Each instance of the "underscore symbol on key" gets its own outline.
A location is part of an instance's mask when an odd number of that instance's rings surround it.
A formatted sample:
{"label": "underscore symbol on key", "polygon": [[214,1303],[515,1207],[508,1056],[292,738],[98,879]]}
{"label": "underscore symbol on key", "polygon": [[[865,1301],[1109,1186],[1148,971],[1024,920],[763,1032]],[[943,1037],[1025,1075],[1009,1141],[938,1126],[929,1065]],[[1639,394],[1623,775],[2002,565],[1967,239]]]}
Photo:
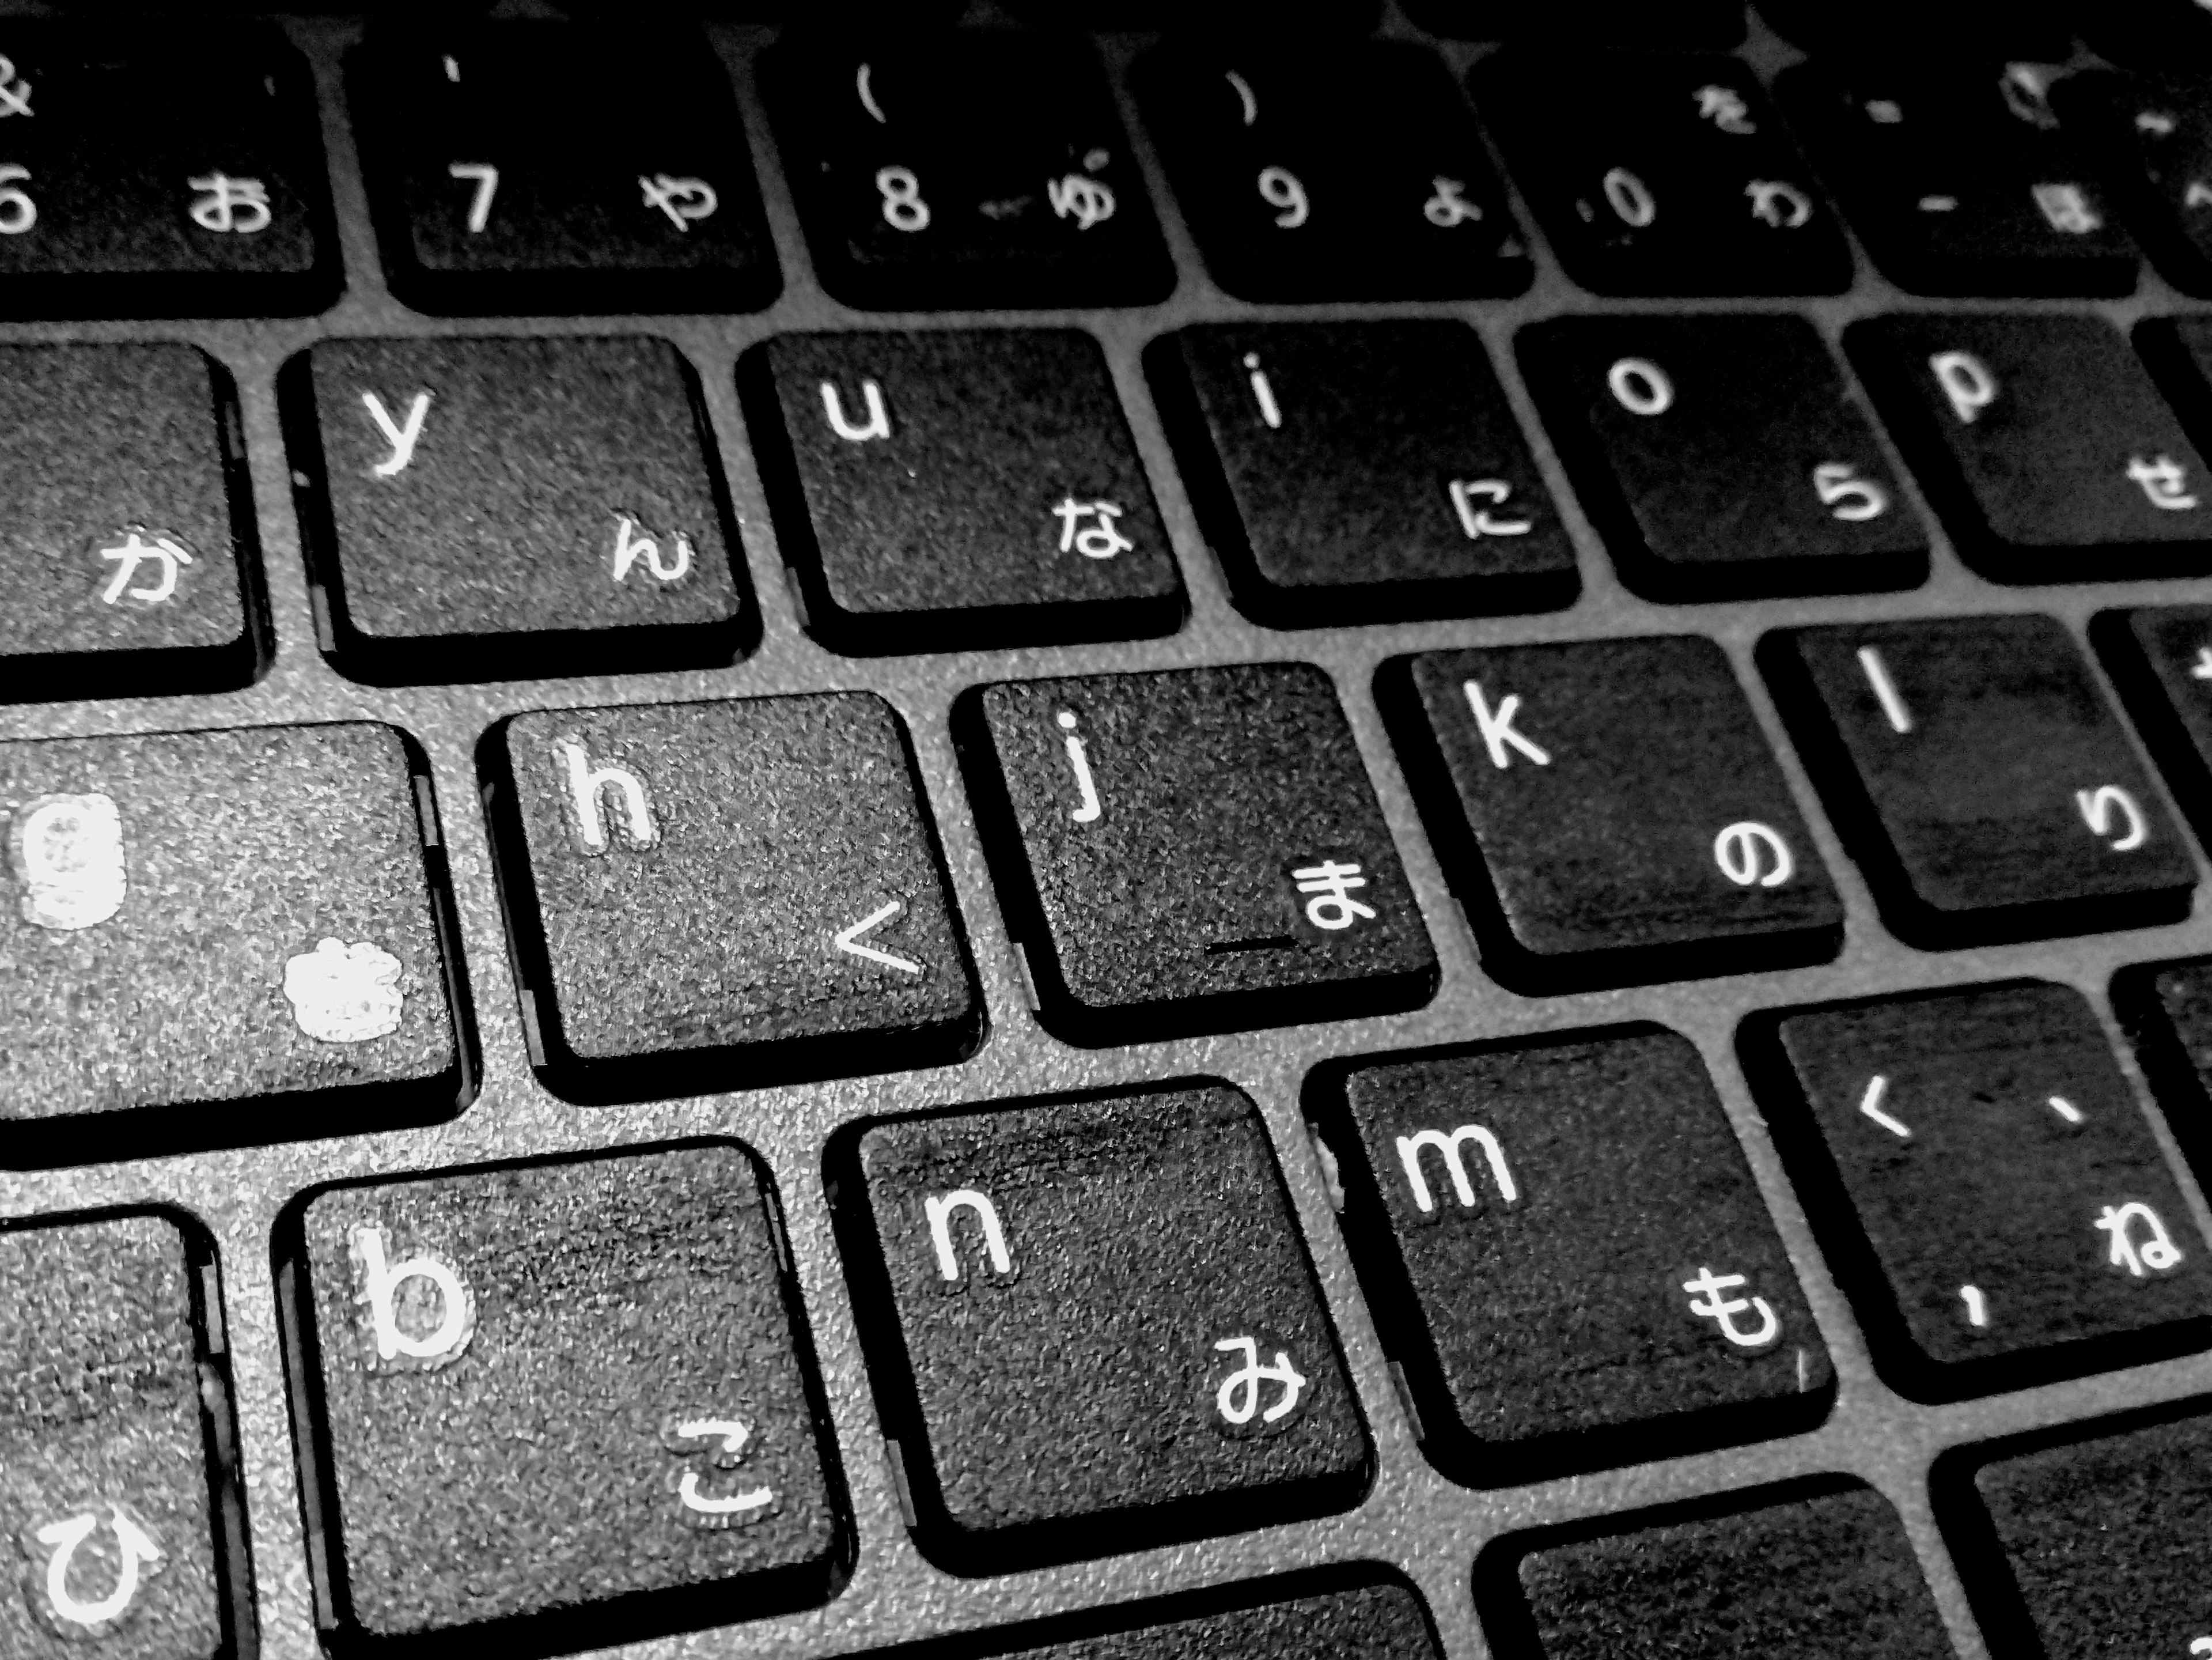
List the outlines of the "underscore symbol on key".
{"label": "underscore symbol on key", "polygon": [[1910,1139],[1912,1133],[1910,1127],[1884,1110],[1881,1105],[1889,1083],[1885,1074],[1876,1074],[1870,1079],[1858,1108],[1861,1114],[1902,1139]]}
{"label": "underscore symbol on key", "polygon": [[837,951],[872,961],[908,974],[919,976],[923,972],[922,966],[916,962],[861,942],[861,936],[905,913],[905,901],[895,898],[834,936],[834,947]]}
{"label": "underscore symbol on key", "polygon": [[1067,734],[1064,745],[1080,793],[1080,805],[1069,815],[1074,823],[1086,824],[1097,821],[1103,815],[1103,806],[1087,758],[1087,751],[1083,739],[1075,734],[1079,721],[1073,711],[1062,710],[1056,715],[1057,725]]}
{"label": "underscore symbol on key", "polygon": [[395,422],[377,394],[365,392],[362,394],[362,403],[371,418],[392,447],[392,455],[371,466],[372,474],[380,477],[392,477],[408,467],[420,438],[433,395],[426,391],[418,393],[411,402],[404,425]]}
{"label": "underscore symbol on key", "polygon": [[1875,647],[1862,647],[1856,654],[1858,662],[1893,731],[1900,735],[1911,733],[1914,725],[1910,710],[1890,677],[1883,660]]}

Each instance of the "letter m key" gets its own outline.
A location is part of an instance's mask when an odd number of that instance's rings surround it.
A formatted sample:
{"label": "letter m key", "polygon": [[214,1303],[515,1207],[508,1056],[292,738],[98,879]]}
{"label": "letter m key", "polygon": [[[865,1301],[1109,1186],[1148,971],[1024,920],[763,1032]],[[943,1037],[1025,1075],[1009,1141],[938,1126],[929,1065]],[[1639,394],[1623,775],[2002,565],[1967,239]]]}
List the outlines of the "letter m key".
{"label": "letter m key", "polygon": [[1519,1192],[1499,1140],[1492,1131],[1480,1125],[1462,1125],[1448,1134],[1431,1128],[1422,1129],[1410,1136],[1397,1136],[1395,1143],[1411,1198],[1424,1218],[1436,1213],[1437,1198],[1431,1188],[1422,1158],[1425,1151],[1439,1155],[1453,1195],[1461,1208],[1474,1208],[1477,1200],[1475,1185],[1465,1156],[1465,1146],[1470,1142],[1480,1147],[1492,1179],[1502,1200],[1509,1205],[1517,1201]]}

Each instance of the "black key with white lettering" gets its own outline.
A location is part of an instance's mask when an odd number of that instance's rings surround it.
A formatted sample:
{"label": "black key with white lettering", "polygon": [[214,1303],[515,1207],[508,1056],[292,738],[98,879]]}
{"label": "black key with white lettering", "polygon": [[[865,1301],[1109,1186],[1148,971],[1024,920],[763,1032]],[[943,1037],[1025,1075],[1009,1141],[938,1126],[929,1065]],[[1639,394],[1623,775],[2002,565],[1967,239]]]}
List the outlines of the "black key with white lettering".
{"label": "black key with white lettering", "polygon": [[426,29],[412,18],[405,29],[376,30],[348,62],[348,88],[359,124],[364,168],[394,291],[419,308],[442,313],[738,311],[768,304],[780,283],[741,125],[723,64],[699,34],[628,25],[619,30],[516,22]]}
{"label": "black key with white lettering", "polygon": [[1503,140],[1508,161],[1568,274],[1597,293],[1634,295],[1835,293],[1850,283],[1852,262],[1838,222],[1747,66],[1733,58],[1678,55],[1545,54],[1520,49],[1486,58],[1474,75],[1476,99]]}
{"label": "black key with white lettering", "polygon": [[1278,1660],[1437,1660],[1438,1651],[1425,1609],[1414,1591],[1394,1579],[1373,1581],[1224,1612],[1006,1652],[1006,1660],[1240,1660],[1241,1657],[1264,1655]]}
{"label": "black key with white lettering", "polygon": [[837,693],[769,699],[532,712],[504,723],[490,759],[503,880],[542,1067],[562,1091],[586,1101],[674,1094],[957,1060],[979,1040],[982,1006],[901,725],[872,694]]}
{"label": "black key with white lettering", "polygon": [[809,627],[839,649],[871,653],[1159,635],[1178,625],[1186,606],[1169,542],[1098,344],[1079,331],[784,335],[763,343],[739,365],[750,429],[777,511],[780,540],[805,595]]}
{"label": "black key with white lettering", "polygon": [[1845,344],[1971,565],[1994,580],[2013,583],[2093,580],[2212,570],[2212,471],[2123,336],[2094,318],[1958,313],[1886,317],[1851,326]]}
{"label": "black key with white lettering", "polygon": [[325,648],[348,675],[374,683],[489,679],[730,663],[756,625],[695,376],[672,344],[652,338],[326,339],[285,367],[281,390]]}
{"label": "black key with white lettering", "polygon": [[1825,627],[1771,635],[1760,651],[1841,830],[1868,876],[1891,928],[1915,944],[1941,947],[2148,925],[2188,915],[2195,868],[2153,782],[2075,642],[2052,618],[2024,615]]}
{"label": "black key with white lettering", "polygon": [[1827,1411],[1833,1371],[1790,1264],[1695,1049],[1679,1036],[1649,1027],[1562,1041],[1353,1067],[1341,1078],[1358,1182],[1346,1217],[1375,1288],[1383,1341],[1402,1357],[1420,1403],[1429,1455],[1462,1480],[1494,1486],[1811,1427]]}
{"label": "black key with white lettering", "polygon": [[[2069,76],[2052,94],[2069,128],[2093,149],[2126,211],[2129,223],[2168,281],[2199,297],[2212,294],[2212,101],[2199,83],[2095,71]],[[2207,17],[2191,0],[2179,0],[2182,8]]]}
{"label": "black key with white lettering", "polygon": [[1179,331],[1149,350],[1149,366],[1209,541],[1222,558],[1241,608],[1274,626],[1322,626],[1351,620],[1547,609],[1571,604],[1578,587],[1573,550],[1477,335],[1455,321],[1202,325]]}
{"label": "black key with white lettering", "polygon": [[2092,633],[2134,719],[2151,748],[2178,803],[2203,832],[2212,831],[2212,606],[2179,605],[2102,613],[2092,624]]}
{"label": "black key with white lettering", "polygon": [[1757,1660],[1784,1652],[1813,1660],[1953,1660],[1955,1651],[1895,1509],[1874,1490],[1854,1485],[1711,1517],[1665,1511],[1640,1530],[1578,1536],[1559,1544],[1511,1541],[1477,1566],[1478,1601],[1490,1630],[1520,1640],[1514,1651],[1550,1660],[1608,1660],[1621,1654],[1701,1656],[1711,1660]]}
{"label": "black key with white lettering", "polygon": [[1910,54],[1893,52],[1826,58],[1785,71],[1777,82],[1778,98],[1837,191],[1846,214],[1884,274],[1911,291],[1933,295],[2124,295],[2133,290],[2138,272],[2136,249],[2083,157],[2048,107],[2045,72],[2028,64],[2000,69],[1992,57],[1929,70],[1913,65]]}
{"label": "black key with white lettering", "polygon": [[274,28],[193,26],[70,30],[15,24],[0,34],[0,307],[9,316],[302,315],[319,310],[337,294],[340,275],[313,86],[307,65]]}
{"label": "black key with white lettering", "polygon": [[1528,287],[1532,263],[1465,104],[1432,52],[1407,44],[1359,43],[1293,52],[1206,46],[1163,47],[1138,65],[1134,85],[1187,218],[1214,279],[1233,294],[1259,301],[1445,298],[1516,294]]}
{"label": "black key with white lettering", "polygon": [[1369,1481],[1372,1453],[1260,1113],[1241,1092],[1216,1085],[1050,1104],[1025,1104],[876,1123],[832,1154],[846,1260],[856,1278],[885,1426],[901,1451],[925,1549],[951,1567],[994,1572],[1038,1561],[1116,1553],[1353,1504]]}
{"label": "black key with white lettering", "polygon": [[1926,575],[1928,537],[1904,496],[1869,422],[1814,328],[1797,317],[1649,317],[1565,318],[1524,331],[1516,339],[1526,380],[1576,477],[1581,500],[1603,532],[1626,582],[1656,599],[1682,600],[1908,587]]}
{"label": "black key with white lettering", "polygon": [[825,287],[852,304],[888,308],[1134,304],[1164,299],[1176,280],[1140,175],[1097,64],[1075,40],[1043,34],[965,32],[846,43],[822,33],[781,44],[761,59],[760,75],[815,263]]}
{"label": "black key with white lettering", "polygon": [[469,1073],[449,973],[459,971],[436,888],[444,873],[427,768],[393,727],[351,723],[0,743],[0,815],[6,822],[6,863],[0,873],[0,1162],[10,1165],[145,1155],[179,1146],[234,1144],[449,1116],[466,1098]]}
{"label": "black key with white lettering", "polygon": [[1426,933],[1332,683],[1311,665],[1281,663],[991,684],[965,696],[956,711],[957,730],[1013,931],[1048,1025],[1075,1043],[1102,1043],[1197,1031],[1282,1025],[1416,1006],[1434,992],[1438,968]]}
{"label": "black key with white lettering", "polygon": [[1427,654],[1387,665],[1383,677],[1402,751],[1493,976],[1531,992],[1733,972],[1832,958],[1842,943],[1842,907],[1724,653],[1702,637],[1661,637]]}
{"label": "black key with white lettering", "polygon": [[64,1660],[88,1651],[163,1660],[209,1660],[228,1654],[252,1616],[242,1585],[245,1546],[212,1246],[166,1217],[134,1213],[100,1219],[0,1227],[0,1534],[22,1550],[0,1606],[0,1650],[16,1660]]}
{"label": "black key with white lettering", "polygon": [[2134,1040],[2137,1058],[2184,1151],[2201,1173],[2212,1172],[2212,958],[2200,958],[2127,967],[2116,975],[2111,988],[2115,1011]]}
{"label": "black key with white lettering", "polygon": [[0,348],[0,425],[7,462],[0,502],[0,699],[31,701],[221,689],[246,684],[259,667],[265,633],[250,484],[246,477],[234,386],[227,373],[198,350],[180,344],[72,344]]}
{"label": "black key with white lettering", "polygon": [[2201,1656],[2212,1651],[2212,1585],[2202,1571],[2199,1544],[2212,1524],[2212,1421],[2201,1416],[2113,1427],[2091,1438],[2061,1438],[2057,1432],[1975,1451],[1981,1466],[1967,1479],[1938,1464],[1938,1500],[1949,1499],[1947,1530],[1978,1614],[1995,1651],[2035,1656],[2114,1655]]}
{"label": "black key with white lettering", "polygon": [[331,1548],[321,1591],[343,1641],[445,1639],[486,1653],[593,1647],[818,1602],[830,1594],[845,1535],[828,1431],[772,1190],[752,1154],[726,1142],[548,1164],[488,1168],[317,1190],[280,1219],[277,1244],[298,1438]]}
{"label": "black key with white lettering", "polygon": [[2027,983],[1782,1013],[1747,1031],[1747,1060],[1763,1083],[1768,1116],[1885,1374],[1916,1399],[1952,1399],[2198,1348],[2212,1339],[2212,1286],[2205,1244],[2093,1011],[2076,990]]}

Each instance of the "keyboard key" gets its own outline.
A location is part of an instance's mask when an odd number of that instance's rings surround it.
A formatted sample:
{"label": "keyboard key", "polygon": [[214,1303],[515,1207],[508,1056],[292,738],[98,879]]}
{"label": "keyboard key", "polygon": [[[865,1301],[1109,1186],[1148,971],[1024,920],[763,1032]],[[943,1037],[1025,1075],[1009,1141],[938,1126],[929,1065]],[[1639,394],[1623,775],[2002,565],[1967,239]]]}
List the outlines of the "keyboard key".
{"label": "keyboard key", "polygon": [[1437,1660],[1438,1652],[1422,1605],[1413,1591],[1395,1583],[1382,1583],[1266,1603],[1240,1610],[1022,1650],[1006,1660],[1235,1660],[1237,1657],[1265,1655],[1274,1660],[1335,1660],[1335,1657],[1353,1657],[1353,1660]]}
{"label": "keyboard key", "polygon": [[730,663],[756,625],[749,593],[733,565],[724,493],[693,374],[673,345],[651,338],[488,338],[323,340],[286,367],[282,389],[325,648],[346,674],[374,683],[491,679]]}
{"label": "keyboard key", "polygon": [[393,727],[351,723],[0,743],[0,801],[9,807],[0,922],[0,1143],[10,1164],[147,1156],[185,1146],[229,1145],[451,1116],[471,1089],[448,975],[459,969],[432,881],[443,872],[427,769]]}
{"label": "keyboard key", "polygon": [[1911,587],[1926,577],[1928,539],[1828,350],[1808,321],[1781,316],[1655,317],[1566,318],[1522,331],[1516,341],[1526,380],[1627,583],[1658,599],[1690,600]]}
{"label": "keyboard key", "polygon": [[178,344],[89,344],[0,348],[0,417],[13,486],[0,492],[0,677],[9,702],[228,689],[247,684],[261,666],[266,630],[254,552],[257,541],[234,385],[225,371],[195,348]]}
{"label": "keyboard key", "polygon": [[1912,943],[1939,947],[2149,925],[2188,915],[2196,872],[2156,789],[2071,637],[2051,618],[2025,615],[1817,628],[1770,635],[1760,652],[1820,784],[1893,931]]}
{"label": "keyboard key", "polygon": [[336,298],[340,276],[313,86],[306,65],[273,28],[149,27],[76,31],[14,24],[0,34],[0,303],[8,316],[305,315]]}
{"label": "keyboard key", "polygon": [[2093,623],[2092,632],[2135,720],[2175,793],[2175,800],[2201,828],[2212,827],[2212,606],[2176,605],[2103,613]]}
{"label": "keyboard key", "polygon": [[1954,1489],[1952,1532],[1978,1616],[2004,1651],[2053,1655],[2203,1655],[2212,1647],[2212,1597],[2197,1554],[2212,1512],[2212,1421],[2195,1417],[2051,1444],[2048,1437],[2031,1451],[2007,1446]]}
{"label": "keyboard key", "polygon": [[1781,1653],[1826,1660],[1953,1660],[1954,1648],[1894,1509],[1875,1491],[1856,1486],[1704,1520],[1679,1521],[1534,1550],[1516,1561],[1518,1585],[1504,1584],[1504,1566],[1491,1577],[1487,1624],[1519,1633],[1542,1660],[1599,1660],[1621,1655],[1697,1655],[1716,1660],[1755,1660]]}
{"label": "keyboard key", "polygon": [[1839,293],[1851,282],[1851,258],[1837,222],[1748,67],[1729,57],[1610,55],[1579,50],[1567,56],[1513,51],[1486,59],[1475,73],[1476,99],[1502,139],[1508,161],[1568,275],[1594,292],[1626,295]]}
{"label": "keyboard key", "polygon": [[2053,100],[2072,131],[2093,148],[2122,201],[2129,223],[2167,279],[2195,295],[2212,294],[2212,99],[2186,82],[2154,80],[2106,72],[2068,76],[2054,90]]}
{"label": "keyboard key", "polygon": [[799,581],[811,629],[845,651],[878,653],[1148,635],[1173,632],[1187,608],[1169,542],[1098,344],[1081,331],[1005,330],[969,332],[784,335],[767,341],[740,364],[750,427],[777,509],[780,542]]}
{"label": "keyboard key", "polygon": [[1474,922],[1488,972],[1514,988],[1537,992],[1732,972],[1832,958],[1842,944],[1843,909],[1724,653],[1704,638],[1665,637],[1425,654],[1388,666],[1396,731],[1450,877]]}
{"label": "keyboard key", "polygon": [[2045,73],[2033,66],[1980,62],[1936,70],[1900,68],[1899,54],[1824,60],[1785,71],[1777,82],[1778,98],[1839,196],[1844,211],[1882,271],[1906,289],[1928,295],[2124,295],[2133,290],[2137,275],[2135,246],[2113,217],[2094,175],[2048,107]]}
{"label": "keyboard key", "polygon": [[1496,1487],[1813,1426],[1833,1395],[1833,1371],[1792,1268],[1695,1049],[1679,1036],[1647,1027],[1580,1039],[1352,1067],[1341,1082],[1359,1187],[1345,1219],[1368,1270],[1384,1341],[1403,1359],[1420,1403],[1429,1455],[1463,1481]]}
{"label": "keyboard key", "polygon": [[231,1653],[246,1601],[232,1578],[244,1570],[244,1531],[237,1491],[227,1387],[213,1357],[222,1353],[220,1309],[200,1305],[216,1285],[212,1250],[163,1217],[132,1213],[91,1222],[0,1228],[0,1531],[21,1550],[0,1608],[0,1651],[29,1660],[89,1652],[181,1657]]}
{"label": "keyboard key", "polygon": [[2025,983],[1784,1013],[1747,1036],[1748,1059],[1765,1075],[1769,1121],[1808,1199],[1825,1211],[1823,1237],[1882,1371],[1915,1399],[1954,1399],[2203,1347],[2212,1335],[2212,1291],[2204,1245],[2089,1005],[2072,988]]}
{"label": "keyboard key", "polygon": [[1351,1505],[1368,1484],[1372,1453],[1258,1110],[1236,1090],[1217,1085],[1047,1105],[1022,1105],[874,1124],[842,1156],[846,1259],[858,1275],[886,1431],[897,1439],[924,1549],[956,1570],[998,1572],[1036,1562],[1114,1553]]}
{"label": "keyboard key", "polygon": [[820,37],[787,42],[763,56],[759,72],[818,275],[833,294],[852,304],[887,308],[1134,304],[1164,299],[1176,282],[1141,178],[1098,66],[1076,42],[1048,35],[964,33],[848,43]]}
{"label": "keyboard key", "polygon": [[1991,579],[2011,583],[2097,580],[2212,569],[2212,472],[2122,335],[2094,318],[1955,313],[1880,318],[1850,328],[1845,344],[1971,564]]}
{"label": "keyboard key", "polygon": [[1290,52],[1221,45],[1161,49],[1138,64],[1134,85],[1183,212],[1214,279],[1236,295],[1258,301],[1447,298],[1517,294],[1528,286],[1532,264],[1468,110],[1445,70],[1428,51],[1408,45],[1370,43]]}
{"label": "keyboard key", "polygon": [[799,1301],[781,1261],[781,1224],[761,1169],[744,1148],[722,1143],[550,1164],[498,1167],[318,1190],[281,1219],[277,1248],[307,1480],[331,1552],[323,1596],[343,1640],[446,1638],[485,1652],[596,1646],[818,1602],[831,1590],[842,1536],[818,1385],[805,1368]]}
{"label": "keyboard key", "polygon": [[1455,321],[1204,325],[1179,331],[1150,350],[1152,376],[1210,544],[1222,559],[1240,608],[1273,626],[1322,626],[1352,620],[1550,609],[1571,604],[1578,587],[1574,551],[1477,335]]}
{"label": "keyboard key", "polygon": [[991,684],[963,698],[957,728],[1012,932],[1048,1026],[1074,1043],[1100,1044],[1198,1031],[1281,1025],[1413,1007],[1433,994],[1438,969],[1427,935],[1331,682],[1311,665],[1283,663]]}
{"label": "keyboard key", "polygon": [[[368,45],[349,57],[348,86],[384,253],[395,293],[422,309],[449,313],[749,310],[772,301],[780,281],[726,70],[702,36],[676,29],[592,29],[533,23],[425,27],[411,18],[404,29],[371,30]],[[615,88],[649,88],[649,118]],[[548,88],[579,88],[580,96],[547,96]]]}
{"label": "keyboard key", "polygon": [[507,897],[541,1066],[562,1092],[586,1100],[663,1096],[958,1060],[981,1038],[981,1006],[946,879],[921,808],[912,760],[898,719],[873,695],[843,693],[752,700],[529,712],[497,729],[491,785]]}

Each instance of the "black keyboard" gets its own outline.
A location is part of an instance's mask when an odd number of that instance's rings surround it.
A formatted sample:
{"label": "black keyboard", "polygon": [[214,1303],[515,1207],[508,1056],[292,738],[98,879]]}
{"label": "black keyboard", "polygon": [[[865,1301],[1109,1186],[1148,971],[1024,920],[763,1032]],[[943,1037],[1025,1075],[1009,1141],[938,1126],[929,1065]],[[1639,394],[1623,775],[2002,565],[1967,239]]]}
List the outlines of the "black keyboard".
{"label": "black keyboard", "polygon": [[2212,925],[2201,918],[2212,761],[2212,24],[2192,0],[2126,7],[1368,3],[617,8],[508,3],[344,15],[0,15],[0,1660],[347,1660],[585,1652],[1093,1660],[2212,1655]]}

